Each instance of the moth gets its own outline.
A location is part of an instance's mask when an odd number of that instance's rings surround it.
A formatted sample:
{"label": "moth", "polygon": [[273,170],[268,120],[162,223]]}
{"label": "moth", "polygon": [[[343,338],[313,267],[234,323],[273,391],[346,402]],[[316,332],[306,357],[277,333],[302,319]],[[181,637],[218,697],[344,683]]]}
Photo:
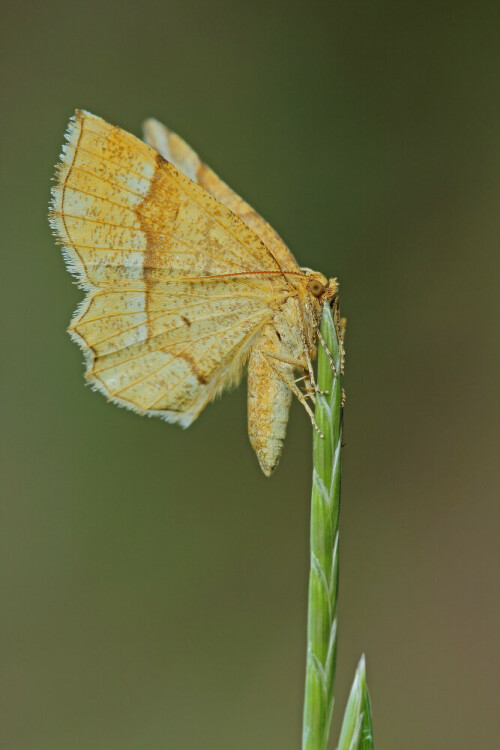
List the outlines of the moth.
{"label": "moth", "polygon": [[68,329],[83,351],[89,384],[116,404],[187,427],[221,391],[239,382],[248,362],[248,433],[262,470],[268,476],[274,471],[282,452],[292,396],[296,395],[319,433],[310,404],[317,391],[312,365],[321,338],[319,323],[324,303],[332,303],[338,288],[336,280],[300,266],[273,228],[208,168],[180,137],[153,119],[145,122],[145,142],[85,111],[77,110],[69,125],[52,192],[50,223],[69,268],[86,294]]}

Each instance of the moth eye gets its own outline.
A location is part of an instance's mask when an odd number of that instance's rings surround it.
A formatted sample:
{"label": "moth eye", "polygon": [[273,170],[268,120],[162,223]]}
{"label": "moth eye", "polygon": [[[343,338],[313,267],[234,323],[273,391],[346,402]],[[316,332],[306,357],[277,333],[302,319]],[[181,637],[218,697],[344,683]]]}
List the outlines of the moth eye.
{"label": "moth eye", "polygon": [[309,288],[311,293],[316,297],[320,297],[323,293],[325,291],[325,287],[324,286],[320,281],[316,280],[312,280],[310,283]]}

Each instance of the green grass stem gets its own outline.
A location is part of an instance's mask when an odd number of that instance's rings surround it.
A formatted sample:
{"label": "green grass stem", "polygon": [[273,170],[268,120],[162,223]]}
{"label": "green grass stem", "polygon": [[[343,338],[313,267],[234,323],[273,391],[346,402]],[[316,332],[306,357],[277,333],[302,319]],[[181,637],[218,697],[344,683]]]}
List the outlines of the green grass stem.
{"label": "green grass stem", "polygon": [[303,750],[325,750],[327,745],[333,708],[333,690],[336,660],[337,635],[338,553],[338,528],[341,469],[340,457],[341,441],[341,414],[342,392],[341,380],[342,348],[338,306],[334,310],[333,318],[329,307],[325,306],[321,322],[321,332],[335,364],[336,376],[324,349],[320,344],[318,355],[318,387],[328,394],[316,396],[315,418],[324,438],[313,432],[313,475],[311,509],[310,542],[311,553],[310,566],[307,635],[307,654],[302,746]]}
{"label": "green grass stem", "polygon": [[[334,683],[336,662],[337,638],[338,563],[339,537],[338,530],[341,482],[341,466],[342,412],[343,394],[341,380],[343,365],[343,323],[339,317],[338,299],[331,310],[325,304],[321,322],[321,332],[335,364],[335,374],[324,349],[320,344],[318,354],[318,388],[328,394],[316,396],[315,419],[325,438],[313,431],[313,472],[310,531],[310,568],[307,631],[307,654],[303,725],[302,750],[327,750],[334,702]],[[366,684],[364,658],[360,661],[346,711],[338,750],[373,750],[370,707]]]}

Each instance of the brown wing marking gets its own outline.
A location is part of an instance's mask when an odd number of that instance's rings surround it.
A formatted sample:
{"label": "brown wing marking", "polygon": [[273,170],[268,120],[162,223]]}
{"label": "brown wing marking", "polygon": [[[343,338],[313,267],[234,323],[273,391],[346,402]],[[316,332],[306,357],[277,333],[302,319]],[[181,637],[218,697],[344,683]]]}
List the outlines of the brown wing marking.
{"label": "brown wing marking", "polygon": [[162,155],[165,159],[173,164],[188,177],[199,184],[238,217],[259,236],[283,270],[298,270],[298,265],[292,254],[276,231],[246,202],[224,182],[206,165],[201,161],[197,153],[179,136],[154,119],[149,119],[143,124],[145,141]]}

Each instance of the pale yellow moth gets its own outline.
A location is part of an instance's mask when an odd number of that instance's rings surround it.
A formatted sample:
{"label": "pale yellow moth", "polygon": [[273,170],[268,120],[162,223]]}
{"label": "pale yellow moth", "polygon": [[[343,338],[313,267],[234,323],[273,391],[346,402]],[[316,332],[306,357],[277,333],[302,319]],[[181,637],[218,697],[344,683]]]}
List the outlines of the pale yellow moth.
{"label": "pale yellow moth", "polygon": [[[153,119],[145,123],[145,142],[89,113],[78,110],[69,125],[53,192],[50,221],[69,268],[86,294],[69,327],[72,338],[83,348],[89,383],[116,404],[188,427],[210,401],[226,387],[239,382],[248,361],[248,432],[264,474],[270,475],[278,463],[284,440],[292,394],[303,404],[317,430],[308,400],[317,390],[311,364],[317,351],[322,303],[332,301],[337,291],[337,281],[300,266],[272,227],[210,170],[181,138]],[[304,381],[304,392],[296,383]]]}

